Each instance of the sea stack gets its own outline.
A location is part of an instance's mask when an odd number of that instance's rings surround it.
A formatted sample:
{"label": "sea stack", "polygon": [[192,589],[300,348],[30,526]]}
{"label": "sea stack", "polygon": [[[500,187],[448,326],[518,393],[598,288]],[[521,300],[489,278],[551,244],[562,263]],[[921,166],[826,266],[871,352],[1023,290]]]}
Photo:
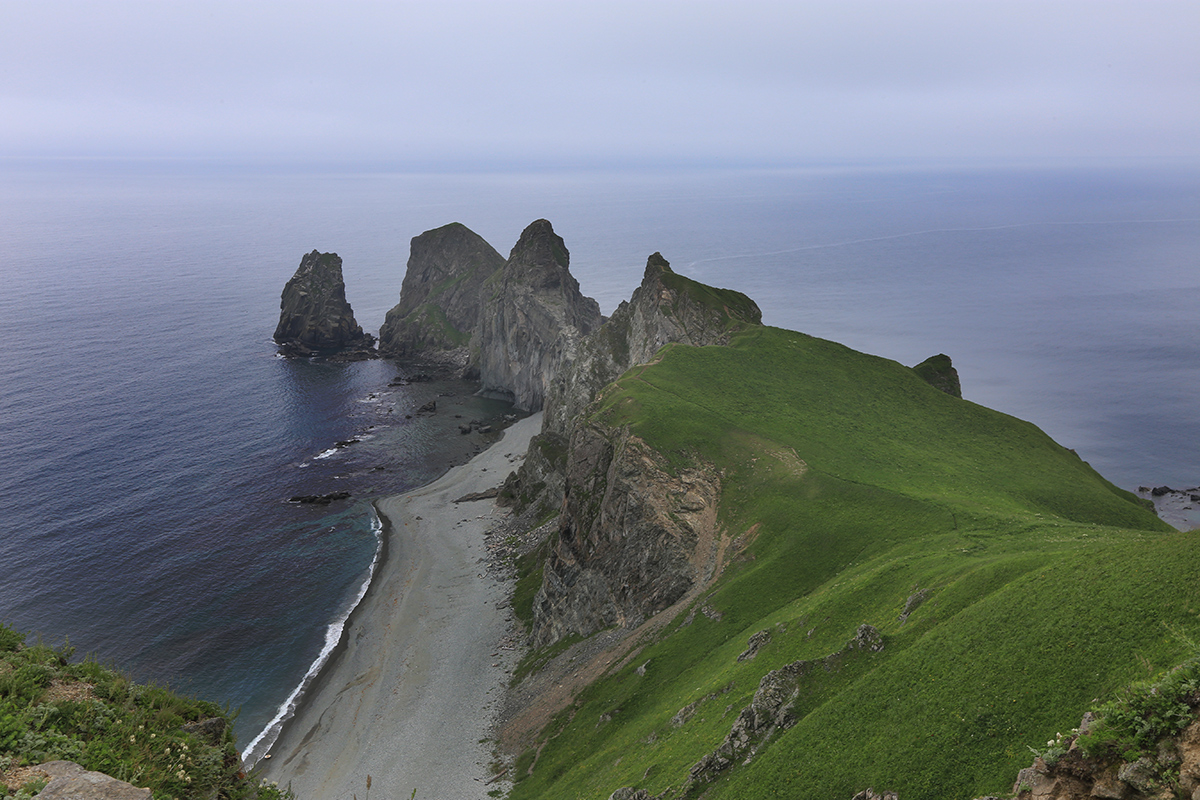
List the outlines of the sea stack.
{"label": "sea stack", "polygon": [[375,357],[374,337],[365,333],[355,320],[351,306],[346,300],[341,258],[336,253],[324,253],[314,250],[303,257],[297,270],[282,291],[280,319],[273,338],[284,355],[300,357],[322,355],[345,360],[355,360]]}
{"label": "sea stack", "polygon": [[505,258],[481,237],[460,223],[455,222],[423,233],[413,238],[399,303],[388,312],[379,334],[379,349],[384,356],[417,357],[462,368],[468,364],[471,338],[478,329],[483,297],[483,283],[504,266]]}

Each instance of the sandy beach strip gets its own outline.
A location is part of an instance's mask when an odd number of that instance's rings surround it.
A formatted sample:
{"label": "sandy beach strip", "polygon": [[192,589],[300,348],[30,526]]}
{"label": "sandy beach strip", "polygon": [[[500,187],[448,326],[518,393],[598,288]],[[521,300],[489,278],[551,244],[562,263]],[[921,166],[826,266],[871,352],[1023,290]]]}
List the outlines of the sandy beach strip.
{"label": "sandy beach strip", "polygon": [[416,798],[486,798],[490,774],[492,723],[517,654],[497,648],[501,639],[516,628],[507,604],[507,587],[486,574],[484,532],[505,517],[492,500],[453,502],[464,495],[496,488],[517,464],[541,426],[541,413],[512,425],[497,444],[427,486],[377,502],[384,527],[386,554],[368,591],[347,622],[340,646],[303,698],[270,751],[272,758],[258,762],[263,778],[291,788],[300,800],[338,800],[355,797],[409,798],[416,789]]}

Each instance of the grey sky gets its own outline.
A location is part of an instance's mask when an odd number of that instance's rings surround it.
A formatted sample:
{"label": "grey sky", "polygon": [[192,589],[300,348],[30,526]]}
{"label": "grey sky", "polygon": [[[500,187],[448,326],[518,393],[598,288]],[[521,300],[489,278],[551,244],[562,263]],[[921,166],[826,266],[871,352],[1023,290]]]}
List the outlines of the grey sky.
{"label": "grey sky", "polygon": [[1110,2],[959,0],[955,2],[527,2],[61,2],[0,0],[0,154],[264,157],[438,165],[692,162],[794,164],[828,159],[1142,157],[1200,160],[1200,2]]}

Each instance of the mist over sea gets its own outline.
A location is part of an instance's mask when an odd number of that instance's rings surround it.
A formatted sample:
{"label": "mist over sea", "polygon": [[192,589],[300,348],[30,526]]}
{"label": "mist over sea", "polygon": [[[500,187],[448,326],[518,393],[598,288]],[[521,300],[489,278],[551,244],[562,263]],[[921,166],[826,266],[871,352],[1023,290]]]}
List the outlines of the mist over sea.
{"label": "mist over sea", "polygon": [[[398,297],[411,236],[452,221],[465,223],[506,255],[527,223],[545,216],[565,240],[580,287],[609,313],[637,287],[648,255],[659,250],[677,272],[754,297],[768,324],[799,330],[911,365],[941,351],[953,357],[967,399],[1034,422],[1120,487],[1200,485],[1200,172],[1162,169],[864,169],[452,175],[296,173],[172,164],[74,162],[0,166],[0,318],[5,333],[0,358],[0,620],[115,663],[142,680],[156,680],[241,709],[237,734],[243,747],[269,722],[324,649],[327,631],[360,592],[378,545],[369,498],[422,485],[484,443],[458,436],[453,414],[486,418],[508,410],[452,382],[388,387],[403,370],[388,362],[333,364],[279,359],[271,342],[282,289],[304,253],[317,249],[342,255],[348,298],[362,327],[375,332]],[[288,496],[347,488],[354,498],[322,509],[288,503]],[[423,400],[439,395],[439,415],[404,420]]]}

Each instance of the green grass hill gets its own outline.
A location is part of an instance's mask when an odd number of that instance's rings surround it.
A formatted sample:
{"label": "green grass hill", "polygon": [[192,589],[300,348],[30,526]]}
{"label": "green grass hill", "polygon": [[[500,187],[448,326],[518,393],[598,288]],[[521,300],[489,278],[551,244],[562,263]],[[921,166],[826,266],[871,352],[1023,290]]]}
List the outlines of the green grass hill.
{"label": "green grass hill", "polygon": [[[1016,773],[1031,762],[1030,749],[1077,725],[1084,710],[1128,684],[1188,658],[1200,633],[1200,541],[1195,533],[1177,533],[1033,425],[937,390],[911,368],[791,331],[755,326],[736,335],[730,347],[666,346],[656,364],[636,367],[604,391],[588,412],[599,422],[629,428],[679,468],[701,461],[722,473],[721,527],[752,542],[701,600],[714,614],[681,614],[625,666],[595,681],[543,731],[531,773],[520,775],[511,798],[606,798],[620,786],[680,795],[693,766],[719,746],[767,673],[803,658],[818,665],[799,680],[791,727],[775,732],[747,765],[739,759],[713,781],[689,790],[709,798],[846,800],[867,787],[896,790],[903,800],[937,800],[1009,793]],[[882,633],[884,649],[837,654],[865,623]],[[771,635],[752,660],[737,661],[751,636],[763,630]]]}
{"label": "green grass hill", "polygon": [[292,796],[245,773],[235,745],[229,713],[212,703],[180,695],[162,686],[135,684],[125,676],[90,659],[71,663],[72,648],[25,643],[26,636],[0,623],[0,798],[32,796],[45,785],[44,780],[26,778],[32,766],[62,759],[153,791],[154,798],[222,800],[275,800]]}

